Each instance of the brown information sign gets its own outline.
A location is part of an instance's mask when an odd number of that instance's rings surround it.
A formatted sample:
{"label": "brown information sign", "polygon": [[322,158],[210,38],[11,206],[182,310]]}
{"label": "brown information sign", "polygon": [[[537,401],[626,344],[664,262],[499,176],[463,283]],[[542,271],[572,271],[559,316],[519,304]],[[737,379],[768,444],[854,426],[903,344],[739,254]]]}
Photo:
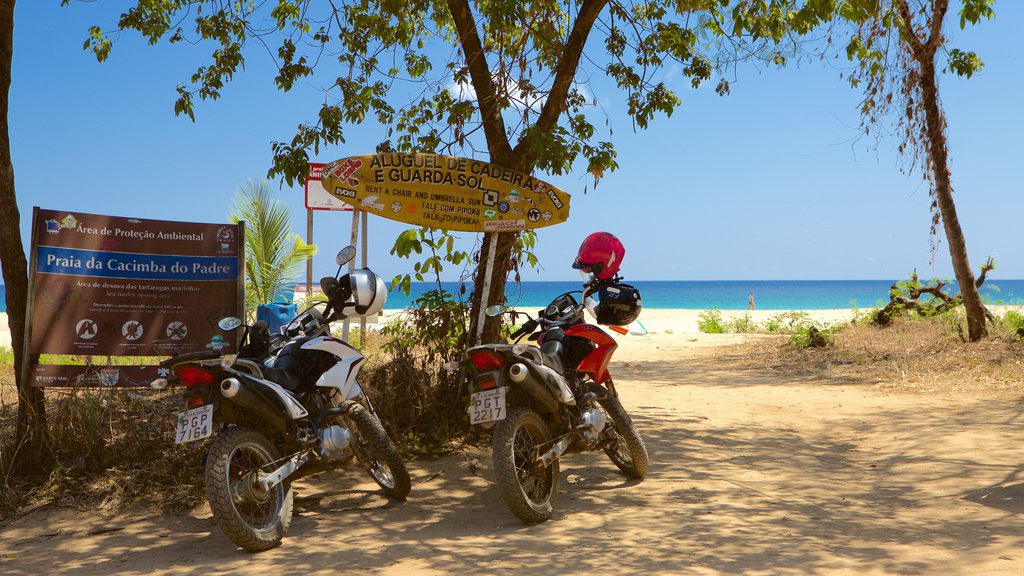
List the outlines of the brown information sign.
{"label": "brown information sign", "polygon": [[540,228],[564,222],[569,216],[570,195],[547,183],[528,175],[492,164],[464,158],[427,154],[382,153],[344,158],[323,167],[321,181],[327,192],[359,209],[393,220],[433,228],[474,232],[503,232]]}
{"label": "brown information sign", "polygon": [[[30,329],[30,354],[129,356],[167,356],[194,351],[230,349],[234,344],[234,334],[223,333],[216,324],[224,316],[239,316],[243,307],[244,231],[243,225],[190,223],[127,218],[35,209],[32,242]],[[46,386],[46,381],[38,380],[33,383]],[[115,379],[110,375],[100,383]]]}

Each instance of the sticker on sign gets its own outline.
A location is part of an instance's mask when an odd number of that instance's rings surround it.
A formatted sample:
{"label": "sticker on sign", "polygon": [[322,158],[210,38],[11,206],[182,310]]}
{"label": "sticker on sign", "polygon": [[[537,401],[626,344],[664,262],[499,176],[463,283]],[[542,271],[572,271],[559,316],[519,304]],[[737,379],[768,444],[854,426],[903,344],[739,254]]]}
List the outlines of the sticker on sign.
{"label": "sticker on sign", "polygon": [[309,163],[310,168],[309,173],[306,179],[305,186],[306,208],[312,210],[352,211],[353,207],[329,193],[323,186],[321,180],[322,172],[325,164],[319,163]]}
{"label": "sticker on sign", "polygon": [[520,231],[525,229],[525,220],[521,219],[516,220],[493,220],[485,221],[483,227],[485,232],[497,232]]}

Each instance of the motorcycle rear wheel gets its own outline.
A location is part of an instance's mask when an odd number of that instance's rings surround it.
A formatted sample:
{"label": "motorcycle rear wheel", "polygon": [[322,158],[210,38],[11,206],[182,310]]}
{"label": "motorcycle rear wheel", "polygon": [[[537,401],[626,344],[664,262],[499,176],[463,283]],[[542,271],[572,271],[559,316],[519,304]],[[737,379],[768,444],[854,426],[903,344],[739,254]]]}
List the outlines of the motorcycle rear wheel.
{"label": "motorcycle rear wheel", "polygon": [[551,434],[543,419],[534,410],[523,407],[508,408],[506,418],[498,423],[494,430],[492,452],[497,482],[503,502],[522,521],[532,524],[548,520],[552,514],[559,487],[559,463],[557,459],[545,468],[536,461],[543,446],[551,441]]}
{"label": "motorcycle rear wheel", "polygon": [[369,475],[379,485],[386,496],[400,500],[405,500],[411,490],[411,479],[402,456],[375,415],[358,403],[353,402],[347,416],[355,426],[358,436],[355,440],[354,450],[358,459],[367,467]]}
{"label": "motorcycle rear wheel", "polygon": [[210,447],[205,470],[205,480],[207,495],[215,520],[232,542],[249,552],[264,551],[279,545],[290,525],[293,509],[294,492],[286,481],[265,492],[254,484],[257,474],[269,464],[280,459],[280,454],[274,445],[256,430],[234,426],[220,434]]}
{"label": "motorcycle rear wheel", "polygon": [[610,418],[609,427],[613,429],[615,436],[615,443],[603,449],[612,462],[627,476],[634,478],[643,478],[647,471],[649,459],[646,447],[635,425],[616,396],[608,394],[598,401]]}

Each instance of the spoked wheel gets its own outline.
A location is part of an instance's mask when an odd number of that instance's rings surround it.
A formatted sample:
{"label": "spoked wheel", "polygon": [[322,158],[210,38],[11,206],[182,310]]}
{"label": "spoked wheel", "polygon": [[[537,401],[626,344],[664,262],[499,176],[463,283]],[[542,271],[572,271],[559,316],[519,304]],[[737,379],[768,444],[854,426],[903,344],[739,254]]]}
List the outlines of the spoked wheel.
{"label": "spoked wheel", "polygon": [[645,475],[648,465],[648,453],[642,438],[628,414],[616,396],[605,394],[598,401],[609,417],[610,421],[602,433],[605,443],[604,450],[613,463],[626,475],[633,478],[641,478]]}
{"label": "spoked wheel", "polygon": [[551,435],[542,418],[530,408],[515,407],[508,410],[506,418],[496,426],[493,438],[493,458],[497,481],[503,501],[516,516],[527,523],[538,523],[550,518],[558,492],[559,476],[559,463],[557,459],[546,467],[536,461],[543,447],[551,441]]}
{"label": "spoked wheel", "polygon": [[294,493],[286,481],[268,490],[263,490],[257,482],[260,471],[280,458],[279,452],[263,435],[252,429],[233,427],[220,434],[209,450],[205,472],[207,494],[215,520],[226,535],[237,545],[250,552],[258,552],[278,546],[287,531],[292,517]]}
{"label": "spoked wheel", "polygon": [[347,416],[355,426],[358,436],[354,441],[354,450],[358,459],[365,465],[370,476],[388,497],[404,500],[411,490],[411,480],[403,458],[377,418],[360,404],[350,401],[351,407]]}

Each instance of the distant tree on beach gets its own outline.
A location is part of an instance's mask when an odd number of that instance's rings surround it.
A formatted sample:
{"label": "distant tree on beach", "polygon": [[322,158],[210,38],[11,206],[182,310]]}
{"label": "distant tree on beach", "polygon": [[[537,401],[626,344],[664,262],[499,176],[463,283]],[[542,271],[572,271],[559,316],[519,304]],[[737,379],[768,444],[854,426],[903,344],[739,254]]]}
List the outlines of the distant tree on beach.
{"label": "distant tree on beach", "polygon": [[[174,113],[195,119],[194,99],[217,99],[224,85],[243,69],[248,54],[270,54],[276,66],[275,84],[287,92],[300,80],[323,87],[314,121],[301,124],[289,141],[273,142],[274,160],[268,174],[291,183],[306,176],[309,154],[346,143],[345,128],[371,117],[385,128],[375,146],[378,151],[442,153],[473,156],[485,152],[490,163],[526,173],[566,174],[580,160],[595,180],[618,167],[610,128],[598,129],[605,117],[586,85],[593,76],[606,75],[624,100],[634,128],[645,128],[659,114],[670,115],[682,103],[666,78],[681,75],[693,89],[711,80],[715,70],[722,72],[715,88],[720,95],[729,93],[728,73],[737,62],[755,57],[782,64],[786,58],[777,48],[792,32],[790,13],[804,2],[797,0],[659,0],[621,3],[604,0],[560,1],[381,0],[365,2],[290,0],[259,2],[137,0],[129,4],[112,29],[90,28],[86,45],[101,62],[109,56],[118,32],[137,31],[150,42],[209,44],[214,48],[210,60],[198,68],[188,84],[180,85]],[[493,266],[495,281],[486,302],[504,302],[504,281],[518,264],[519,234],[500,232]],[[498,337],[498,319],[487,319],[484,339],[489,342]],[[476,268],[477,281],[490,265],[491,255],[482,250]],[[484,283],[476,281],[471,318],[475,321]]]}
{"label": "distant tree on beach", "polygon": [[[943,225],[955,275],[967,316],[969,341],[978,341],[987,334],[985,311],[968,257],[965,237],[960,225],[954,203],[945,115],[940,100],[938,79],[942,72],[968,78],[982,69],[982,60],[973,52],[949,47],[943,29],[951,0],[849,0],[838,7],[838,21],[853,26],[853,32],[846,46],[846,55],[857,67],[848,78],[852,86],[863,89],[865,96],[861,106],[862,126],[865,132],[886,122],[894,122],[899,143],[899,153],[909,160],[911,171],[920,166],[932,198],[932,235],[936,235],[939,222]],[[961,0],[958,22],[961,28],[992,18],[994,0]]]}
{"label": "distant tree on beach", "polygon": [[316,247],[302,241],[301,237],[291,232],[290,210],[286,204],[274,197],[270,182],[264,179],[252,179],[245,182],[237,192],[229,219],[234,224],[244,221],[246,225],[246,308],[249,315],[254,317],[257,306],[274,302],[286,282],[296,274],[303,262],[316,252]]}
{"label": "distant tree on beach", "polygon": [[13,51],[14,0],[0,0],[0,267],[5,285],[8,323],[11,330],[15,377],[19,400],[16,433],[12,443],[6,446],[14,451],[13,468],[15,472],[26,473],[42,469],[45,450],[45,412],[44,397],[41,389],[29,387],[27,382],[22,376],[24,347],[25,319],[28,297],[27,260],[21,238],[21,221],[15,190],[14,169],[11,157],[8,119]]}

